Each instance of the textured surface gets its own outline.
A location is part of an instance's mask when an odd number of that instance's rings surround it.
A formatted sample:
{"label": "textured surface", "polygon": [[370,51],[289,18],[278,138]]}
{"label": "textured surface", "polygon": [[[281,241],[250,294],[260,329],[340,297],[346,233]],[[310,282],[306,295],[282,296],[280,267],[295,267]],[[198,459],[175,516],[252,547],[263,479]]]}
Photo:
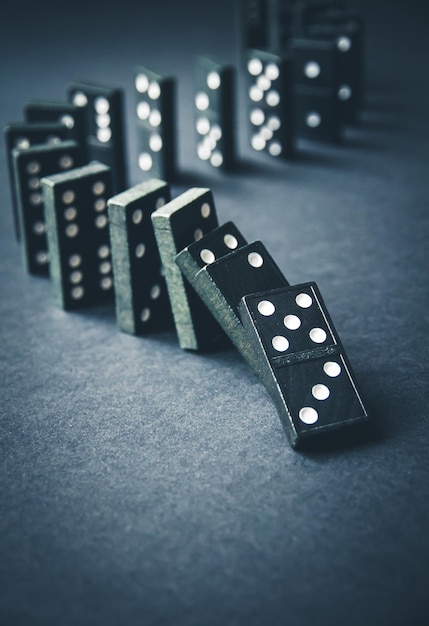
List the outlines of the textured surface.
{"label": "textured surface", "polygon": [[[20,3],[12,4],[0,23],[1,125],[18,118],[23,103],[32,98],[61,99],[70,80],[96,80],[126,88],[129,119],[133,114],[133,68],[140,63],[161,65],[179,78],[181,188],[198,185],[212,187],[220,222],[232,219],[249,240],[261,239],[291,283],[316,280],[342,340],[376,426],[374,435],[305,453],[292,452],[267,393],[232,347],[204,357],[179,350],[173,331],[142,339],[116,331],[113,307],[68,314],[51,306],[49,282],[25,274],[14,238],[4,150],[0,150],[1,197],[0,288],[1,415],[0,622],[6,626],[132,625],[229,626],[424,625],[429,619],[427,588],[429,555],[428,440],[428,169],[428,87],[423,75],[427,54],[427,18],[419,1],[393,2],[363,1],[368,21],[368,95],[362,126],[347,132],[344,147],[302,145],[297,160],[286,164],[252,154],[246,140],[247,121],[240,118],[241,170],[233,175],[211,172],[194,156],[192,58],[199,53],[231,58],[237,54],[230,2],[200,3],[158,1],[138,10],[127,0],[103,14],[100,2],[89,3],[85,14],[51,4],[55,18],[34,13],[47,3],[32,4],[29,18]],[[55,26],[46,37],[47,21]]]}

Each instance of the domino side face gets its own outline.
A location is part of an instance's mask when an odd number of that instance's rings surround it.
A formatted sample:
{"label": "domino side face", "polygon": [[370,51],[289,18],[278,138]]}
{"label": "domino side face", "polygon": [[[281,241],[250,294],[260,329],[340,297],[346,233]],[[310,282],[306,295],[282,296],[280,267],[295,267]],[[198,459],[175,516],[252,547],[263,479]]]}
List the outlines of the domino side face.
{"label": "domino side face", "polygon": [[177,254],[192,242],[198,240],[218,226],[218,221],[211,190],[204,188],[191,188],[154,212],[152,216],[152,221],[165,276],[180,346],[185,349],[194,350],[204,350],[210,348],[223,334],[210,313],[190,285],[185,279],[175,261]]}
{"label": "domino side face", "polygon": [[112,176],[113,192],[118,193],[126,188],[126,155],[125,144],[123,91],[118,88],[112,88],[92,83],[78,82],[71,84],[68,88],[68,98],[75,106],[83,109],[85,117],[87,156],[89,161],[95,160],[101,162],[110,167]]}
{"label": "domino side face", "polygon": [[83,155],[86,156],[86,135],[85,112],[83,108],[67,102],[41,101],[30,101],[24,107],[24,116],[28,123],[56,123],[64,126],[69,130],[68,138],[75,140],[82,148]]}
{"label": "domino side face", "polygon": [[22,149],[16,148],[12,151],[15,187],[25,269],[30,273],[38,275],[49,275],[49,258],[46,231],[45,212],[44,208],[45,200],[41,180],[45,176],[59,172],[66,172],[83,163],[81,148],[74,140],[34,146]]}
{"label": "domino side face", "polygon": [[[13,163],[13,149],[24,150],[32,146],[43,144],[54,144],[68,139],[72,139],[71,132],[65,125],[58,123],[24,123],[20,122],[10,124],[4,128],[4,132],[6,148],[10,187],[16,239],[19,241],[21,236],[20,232],[18,208],[18,202],[16,192],[15,174]],[[36,185],[36,181],[32,181],[32,185]]]}
{"label": "domino side face", "polygon": [[233,67],[223,65],[217,61],[204,57],[199,57],[197,61],[195,83],[196,90],[195,97],[195,119],[197,135],[197,154],[199,158],[216,168],[231,170],[234,166],[236,153],[235,138],[235,100],[234,87],[235,73]]}
{"label": "domino side face", "polygon": [[94,163],[63,173],[44,178],[42,182],[44,195],[54,303],[63,309],[70,310],[111,301],[113,297],[113,279],[107,211],[107,200],[112,194],[112,184],[110,168],[104,164]]}
{"label": "domino side face", "polygon": [[175,79],[159,74],[146,67],[140,66],[136,69],[135,76],[136,106],[136,122],[138,146],[138,152],[137,161],[139,169],[144,172],[168,181],[174,179],[176,171],[176,135],[175,112]]}
{"label": "domino side face", "polygon": [[131,188],[109,199],[108,204],[109,223],[115,286],[115,300],[117,324],[122,331],[134,334],[144,334],[163,327],[172,322],[170,304],[162,266],[151,220],[151,214],[170,200],[170,188],[167,182],[156,179],[150,179]]}
{"label": "domino side face", "polygon": [[251,147],[258,152],[263,152],[278,158],[285,158],[291,155],[293,151],[294,129],[290,68],[289,61],[277,55],[267,52],[253,49],[247,51],[246,64],[248,95],[248,104],[250,143]]}
{"label": "domino side face", "polygon": [[366,421],[368,416],[357,388],[353,373],[341,343],[319,291],[315,283],[307,283],[291,287],[245,296],[240,305],[240,314],[249,341],[259,355],[260,376],[271,395],[292,445],[295,446],[305,439],[335,429]]}
{"label": "domino side face", "polygon": [[[241,299],[244,295],[253,293],[267,288],[271,289],[288,286],[288,282],[262,243],[258,241],[237,248],[224,256],[203,266],[199,271],[195,272],[195,267],[191,260],[189,251],[185,250],[178,255],[176,261],[197,293],[209,309],[225,332],[253,369],[258,373],[255,349],[249,342],[246,332],[241,322],[238,312],[238,307]],[[210,250],[210,246],[204,243],[204,248]]]}

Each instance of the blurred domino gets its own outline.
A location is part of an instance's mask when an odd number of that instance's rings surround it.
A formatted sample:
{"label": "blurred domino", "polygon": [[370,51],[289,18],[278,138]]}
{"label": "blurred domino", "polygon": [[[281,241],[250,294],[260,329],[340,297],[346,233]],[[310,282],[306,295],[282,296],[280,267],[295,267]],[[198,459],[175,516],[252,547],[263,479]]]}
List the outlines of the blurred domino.
{"label": "blurred domino", "polygon": [[293,106],[290,70],[290,64],[288,60],[271,53],[253,49],[247,51],[247,73],[250,144],[253,149],[260,152],[264,152],[274,157],[285,158],[291,155],[293,151],[294,133]]}
{"label": "blurred domino", "polygon": [[80,107],[84,110],[85,116],[87,156],[89,161],[95,160],[101,162],[110,167],[112,177],[113,193],[119,193],[127,187],[126,178],[126,160],[124,118],[124,98],[122,89],[103,86],[93,83],[77,82],[68,86],[68,98],[75,106]]}
{"label": "blurred domino", "polygon": [[258,372],[273,399],[292,446],[299,444],[302,440],[335,429],[366,421],[368,416],[357,388],[352,370],[328,312],[315,283],[308,283],[290,287],[244,296],[240,305],[240,313],[248,341],[259,356]]}
{"label": "blurred domino", "polygon": [[41,178],[54,173],[67,171],[82,164],[82,158],[81,147],[73,141],[66,141],[62,142],[38,145],[22,149],[15,148],[12,152],[17,203],[25,269],[32,274],[49,275],[49,258],[47,245],[43,190],[41,186]]}
{"label": "blurred domino", "polygon": [[236,154],[235,135],[235,72],[233,67],[224,65],[206,57],[198,57],[196,67],[196,85],[195,101],[197,144],[197,154],[200,159],[209,163],[216,168],[230,170],[234,167]]}
{"label": "blurred domino", "polygon": [[141,66],[136,69],[135,79],[136,101],[136,120],[138,151],[137,163],[140,170],[168,181],[174,180],[176,172],[176,135],[175,112],[175,80],[171,77],[161,75],[145,67]]}
{"label": "blurred domino", "polygon": [[151,179],[131,188],[109,199],[108,204],[109,223],[114,275],[116,316],[118,326],[122,331],[134,334],[144,334],[164,326],[172,321],[170,304],[151,219],[151,214],[170,200],[170,189],[168,184],[161,180]]}
{"label": "blurred domino", "polygon": [[45,177],[42,181],[44,196],[54,304],[66,310],[104,303],[113,299],[113,281],[107,211],[107,200],[112,194],[112,184],[110,167],[100,163],[93,163],[64,173]]}
{"label": "blurred domino", "polygon": [[[71,132],[65,125],[58,123],[24,123],[20,122],[10,124],[5,127],[4,131],[6,147],[6,153],[9,175],[10,190],[16,239],[19,241],[21,237],[19,223],[18,206],[16,194],[16,187],[12,153],[14,149],[24,150],[32,146],[42,144],[51,144],[66,140],[71,138]],[[32,185],[36,185],[36,181],[32,181]]]}
{"label": "blurred domino", "polygon": [[24,107],[24,116],[27,122],[32,123],[58,123],[64,125],[69,131],[68,137],[74,140],[82,146],[82,153],[86,157],[86,141],[85,112],[83,108],[67,102],[59,102],[35,100],[27,103]]}
{"label": "blurred domino", "polygon": [[294,89],[294,114],[297,136],[320,141],[338,142],[341,138],[342,123],[338,93],[340,87],[339,66],[339,51],[335,41],[301,38],[290,41],[290,48]]}

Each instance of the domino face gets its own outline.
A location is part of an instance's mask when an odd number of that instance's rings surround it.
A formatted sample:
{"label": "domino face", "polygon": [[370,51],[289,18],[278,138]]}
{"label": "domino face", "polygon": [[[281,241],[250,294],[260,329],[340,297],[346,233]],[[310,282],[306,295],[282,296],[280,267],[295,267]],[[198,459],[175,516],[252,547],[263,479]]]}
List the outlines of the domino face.
{"label": "domino face", "polygon": [[107,200],[112,194],[112,182],[110,168],[104,164],[95,163],[71,170],[67,173],[45,177],[42,182],[44,192],[48,242],[51,262],[51,273],[54,303],[58,307],[69,310],[111,301],[113,297],[113,280],[107,210]]}
{"label": "domino face", "polygon": [[290,49],[292,61],[292,75],[294,84],[304,85],[316,88],[330,88],[337,85],[338,81],[338,50],[334,41],[320,39],[303,38],[290,40]]}
{"label": "domino face", "polygon": [[205,57],[198,57],[196,67],[195,115],[197,136],[197,154],[200,159],[209,163],[214,167],[229,170],[234,168],[236,152],[235,139],[235,97],[234,90],[235,72],[233,67],[226,66]]}
{"label": "domino face", "polygon": [[83,109],[85,117],[87,157],[89,161],[95,160],[101,162],[110,167],[112,176],[113,192],[118,193],[127,187],[126,178],[124,115],[123,93],[121,89],[107,87],[91,83],[72,83],[68,88],[68,98],[75,106]]}
{"label": "domino face", "polygon": [[260,152],[264,152],[274,157],[286,158],[292,154],[294,137],[293,106],[290,75],[290,65],[288,61],[275,54],[258,50],[247,50],[247,78],[248,88],[250,144],[253,149]]}
{"label": "domino face", "polygon": [[247,334],[248,340],[259,354],[259,369],[261,378],[272,396],[283,424],[293,447],[306,438],[367,420],[368,416],[361,398],[348,360],[319,291],[315,283],[307,283],[291,287],[245,296],[240,305],[240,315]]}
{"label": "domino face", "polygon": [[324,24],[309,26],[308,35],[319,39],[324,38],[334,41],[338,51],[338,79],[337,96],[339,103],[339,112],[344,123],[356,123],[362,100],[362,34],[358,26],[350,25],[339,25]]}
{"label": "domino face", "polygon": [[137,120],[136,120],[138,151],[137,163],[140,170],[168,181],[174,179],[176,172],[176,135],[175,112],[175,80],[171,77],[161,75],[145,67],[141,66],[136,69],[135,77],[136,105]]}
{"label": "domino face", "polygon": [[144,334],[163,327],[172,322],[170,302],[151,220],[152,213],[170,200],[170,189],[168,184],[161,180],[151,179],[133,187],[126,191],[109,199],[108,204],[109,223],[114,275],[116,316],[118,326],[122,331],[134,334]]}
{"label": "domino face", "polygon": [[254,370],[257,371],[256,364],[256,356],[254,348],[249,342],[238,313],[238,307],[241,299],[244,295],[253,293],[267,288],[271,289],[288,286],[288,282],[262,243],[258,241],[238,248],[215,261],[205,265],[196,274],[189,260],[189,252],[185,250],[177,255],[176,261],[197,293],[204,302],[225,332]]}
{"label": "domino face", "polygon": [[338,142],[341,138],[341,118],[338,94],[339,90],[338,55],[338,49],[334,41],[306,39],[292,39],[290,46],[292,61],[294,88],[294,100],[296,128],[298,136],[315,140]]}
{"label": "domino face", "polygon": [[[19,241],[21,236],[19,223],[18,204],[16,193],[15,174],[14,170],[12,153],[14,149],[23,150],[35,145],[44,144],[51,144],[58,143],[67,139],[71,139],[71,132],[65,125],[57,123],[37,123],[31,124],[18,122],[10,124],[4,129],[11,196],[16,239]],[[34,186],[36,181],[33,181]]]}
{"label": "domino face", "polygon": [[339,102],[336,94],[333,90],[325,89],[319,89],[315,90],[306,86],[296,86],[294,94],[294,117],[296,124],[296,131],[299,138],[335,143],[339,143],[342,138],[342,131],[341,118],[339,108]]}
{"label": "domino face", "polygon": [[39,275],[49,275],[49,258],[46,234],[46,227],[44,205],[44,196],[41,181],[42,177],[59,172],[65,172],[83,163],[81,148],[73,141],[66,141],[62,142],[40,145],[22,149],[16,149],[12,150],[15,185],[23,253],[25,267],[29,273]]}
{"label": "domino face", "polygon": [[[248,243],[242,234],[232,221],[230,221],[216,228],[193,243],[183,249],[176,258],[176,263],[180,257],[180,265],[182,270],[187,277],[193,279],[200,269],[207,265],[212,263]],[[183,270],[186,266],[186,271]]]}
{"label": "domino face", "polygon": [[175,262],[176,255],[189,244],[200,239],[219,225],[211,190],[203,188],[192,188],[175,198],[152,214],[152,221],[165,276],[180,346],[185,349],[194,350],[204,350],[209,348],[222,336],[222,332],[210,313],[184,277]]}
{"label": "domino face", "polygon": [[41,101],[31,101],[24,106],[24,116],[27,122],[32,123],[56,123],[65,126],[69,132],[67,137],[74,140],[81,145],[84,156],[86,156],[86,143],[85,114],[84,109],[73,104],[65,102]]}

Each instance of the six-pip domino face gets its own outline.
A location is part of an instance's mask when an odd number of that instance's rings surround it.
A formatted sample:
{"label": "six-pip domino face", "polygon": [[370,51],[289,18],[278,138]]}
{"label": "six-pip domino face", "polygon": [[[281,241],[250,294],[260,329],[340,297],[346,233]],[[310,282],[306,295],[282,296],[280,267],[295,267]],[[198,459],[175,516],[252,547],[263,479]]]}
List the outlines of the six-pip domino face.
{"label": "six-pip domino face", "polygon": [[41,183],[42,177],[59,172],[65,172],[82,164],[82,155],[80,146],[73,141],[63,141],[63,142],[43,144],[21,149],[17,148],[12,151],[14,166],[14,176],[24,262],[27,271],[32,274],[49,275],[49,256],[46,235],[46,226],[44,206],[45,200]]}
{"label": "six-pip domino face", "polygon": [[112,300],[113,296],[113,280],[107,210],[107,200],[112,194],[111,170],[108,166],[98,163],[93,163],[63,174],[58,174],[43,178],[42,182],[44,193],[47,231],[51,263],[50,271],[52,282],[54,304],[65,309],[74,309],[97,304]]}
{"label": "six-pip domino face", "polygon": [[[15,176],[15,172],[13,162],[13,149],[24,150],[32,146],[43,144],[52,144],[69,139],[73,139],[71,130],[62,123],[43,122],[37,123],[18,122],[7,125],[4,130],[9,175],[9,179],[16,239],[19,241],[21,236],[20,231],[18,208],[18,202],[16,193]],[[33,189],[36,190],[39,184],[36,180],[32,181]]]}

